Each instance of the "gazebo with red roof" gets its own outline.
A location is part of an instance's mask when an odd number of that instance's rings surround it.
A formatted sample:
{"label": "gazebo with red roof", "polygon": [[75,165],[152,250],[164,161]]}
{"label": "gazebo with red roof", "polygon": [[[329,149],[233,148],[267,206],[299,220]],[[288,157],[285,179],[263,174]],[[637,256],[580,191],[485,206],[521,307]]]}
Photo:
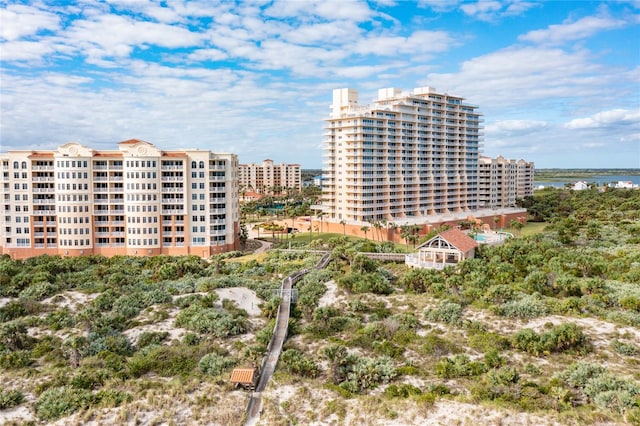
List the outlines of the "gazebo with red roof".
{"label": "gazebo with red roof", "polygon": [[418,252],[406,256],[405,262],[408,266],[421,268],[440,269],[449,266],[455,266],[462,260],[474,257],[477,242],[463,232],[458,229],[453,228],[440,233],[418,247]]}

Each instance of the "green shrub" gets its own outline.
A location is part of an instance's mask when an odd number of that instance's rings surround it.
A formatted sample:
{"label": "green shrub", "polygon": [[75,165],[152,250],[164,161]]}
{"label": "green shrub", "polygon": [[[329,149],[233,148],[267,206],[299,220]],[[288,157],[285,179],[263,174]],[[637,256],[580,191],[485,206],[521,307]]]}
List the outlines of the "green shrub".
{"label": "green shrub", "polygon": [[493,350],[501,351],[510,347],[510,343],[509,339],[495,332],[487,332],[483,330],[475,330],[473,331],[469,331],[468,336],[468,342],[470,347],[481,352],[487,352]]}
{"label": "green shrub", "polygon": [[248,327],[247,319],[243,316],[234,316],[222,310],[215,308],[204,308],[198,305],[192,305],[180,312],[176,318],[175,324],[179,327],[183,327],[200,333],[213,335],[217,337],[225,337],[244,333]]}
{"label": "green shrub", "polygon": [[462,310],[462,306],[458,303],[446,301],[441,301],[437,309],[430,309],[425,311],[425,318],[434,321],[443,322],[448,324],[457,325],[461,323]]}
{"label": "green shrub", "polygon": [[100,389],[93,397],[94,403],[102,407],[107,407],[111,408],[116,407],[126,402],[131,402],[133,399],[131,395],[125,392],[111,389]]}
{"label": "green shrub", "polygon": [[90,390],[102,386],[104,381],[104,377],[102,377],[94,371],[81,370],[74,374],[71,378],[68,383],[73,388]]}
{"label": "green shrub", "polygon": [[126,365],[128,373],[134,377],[138,377],[149,372],[153,372],[164,377],[176,376],[178,375],[185,376],[191,373],[196,366],[201,356],[198,351],[198,347],[192,346],[167,346],[151,345],[142,349],[129,358]]}
{"label": "green shrub", "polygon": [[375,359],[357,358],[352,358],[347,375],[347,380],[341,383],[340,387],[353,393],[361,392],[365,390],[374,388],[380,384],[389,381],[397,376],[397,370],[389,358],[385,357]]}
{"label": "green shrub", "polygon": [[96,333],[90,333],[88,341],[88,345],[85,351],[85,356],[92,356],[104,351],[109,351],[118,355],[129,356],[135,351],[129,339],[124,335],[116,331],[114,331],[105,335],[101,335]]}
{"label": "green shrub", "polygon": [[0,388],[0,409],[5,410],[3,409],[8,409],[16,406],[20,404],[25,400],[24,395],[20,391],[11,389],[7,390]]}
{"label": "green shrub", "polygon": [[149,332],[145,332],[141,333],[137,340],[137,347],[140,348],[153,344],[159,344],[163,342],[169,336],[169,332],[155,332],[151,331]]}
{"label": "green shrub", "polygon": [[454,354],[462,352],[462,348],[451,342],[433,333],[428,333],[430,334],[425,335],[423,339],[424,343],[422,347],[425,353],[432,356],[438,357],[449,354]]}
{"label": "green shrub", "polygon": [[56,331],[71,327],[75,325],[75,320],[73,314],[67,306],[63,308],[55,311],[46,315],[44,319],[44,324],[49,328]]}
{"label": "green shrub", "polygon": [[6,369],[19,369],[27,367],[33,364],[33,360],[31,357],[31,352],[26,350],[22,350],[18,351],[11,351],[13,352],[5,351],[0,353],[0,367]]}
{"label": "green shrub", "polygon": [[494,386],[503,385],[507,385],[512,384],[518,382],[520,377],[517,371],[514,367],[502,367],[502,368],[491,370],[487,375],[487,379],[490,384]]}
{"label": "green shrub", "polygon": [[484,373],[488,370],[487,366],[483,362],[471,361],[467,355],[460,354],[450,358],[446,358],[438,362],[435,367],[435,371],[438,376],[447,379],[469,376],[477,376]]}
{"label": "green shrub", "polygon": [[284,351],[281,356],[281,360],[285,369],[289,372],[303,377],[314,378],[319,374],[319,367],[315,361],[307,357],[300,351],[292,348]]}
{"label": "green shrub", "polygon": [[544,301],[538,295],[534,294],[535,295],[526,295],[517,300],[507,302],[497,309],[497,313],[503,316],[514,318],[535,318],[544,315],[548,313],[548,309]]}
{"label": "green shrub", "polygon": [[198,363],[198,367],[200,371],[204,373],[212,376],[216,376],[220,374],[229,368],[237,365],[237,360],[232,357],[226,357],[214,352],[215,353],[210,353],[203,356]]}
{"label": "green shrub", "polygon": [[630,295],[628,296],[622,297],[619,302],[621,307],[627,310],[638,312],[640,312],[640,298],[635,296]]}
{"label": "green shrub", "polygon": [[368,292],[387,295],[393,293],[393,288],[387,279],[381,275],[374,272],[351,272],[338,279],[338,284],[343,287],[354,293],[364,293]]}
{"label": "green shrub", "polygon": [[500,356],[497,350],[495,349],[489,349],[491,350],[487,351],[484,357],[484,361],[488,367],[492,368],[496,368],[502,366],[504,363],[504,358]]}
{"label": "green shrub", "polygon": [[202,299],[202,295],[198,294],[189,294],[189,295],[181,297],[176,298],[174,302],[173,301],[174,305],[182,309],[186,308],[194,304],[199,304],[201,299]]}
{"label": "green shrub", "polygon": [[49,389],[43,392],[35,403],[35,410],[36,416],[43,420],[55,420],[61,417],[70,415],[81,409],[89,407],[93,398],[92,392],[86,390],[64,386]]}
{"label": "green shrub", "polygon": [[196,346],[199,344],[201,339],[198,335],[194,333],[189,332],[184,335],[184,336],[182,340],[185,345],[192,346]]}
{"label": "green shrub", "polygon": [[638,406],[640,398],[640,385],[631,379],[619,377],[607,372],[606,368],[588,363],[577,363],[571,365],[557,376],[571,386],[579,389],[599,407],[609,409],[621,413]]}
{"label": "green shrub", "polygon": [[383,341],[374,343],[374,350],[377,354],[386,356],[390,358],[394,359],[398,358],[402,356],[406,348],[397,345],[387,340]]}
{"label": "green shrub", "polygon": [[629,356],[636,356],[640,354],[640,349],[634,345],[630,343],[624,342],[614,339],[611,344],[612,349],[616,352],[622,355]]}
{"label": "green shrub", "polygon": [[55,294],[61,290],[60,286],[47,282],[38,282],[31,285],[20,292],[19,297],[24,299],[28,299],[38,301],[46,298]]}
{"label": "green shrub", "polygon": [[589,350],[587,338],[580,327],[572,323],[566,323],[554,326],[550,330],[539,335],[534,331],[530,329],[524,329],[519,331],[513,336],[512,343],[514,348],[534,355],[547,354],[553,352],[561,352],[569,350],[579,350],[584,351]]}
{"label": "green shrub", "polygon": [[37,314],[42,310],[42,306],[40,303],[30,300],[12,300],[0,308],[0,323],[4,323],[24,316]]}
{"label": "green shrub", "polygon": [[386,387],[384,391],[385,397],[390,398],[407,398],[414,395],[421,395],[422,391],[418,388],[410,384],[403,384],[398,385],[392,384]]}

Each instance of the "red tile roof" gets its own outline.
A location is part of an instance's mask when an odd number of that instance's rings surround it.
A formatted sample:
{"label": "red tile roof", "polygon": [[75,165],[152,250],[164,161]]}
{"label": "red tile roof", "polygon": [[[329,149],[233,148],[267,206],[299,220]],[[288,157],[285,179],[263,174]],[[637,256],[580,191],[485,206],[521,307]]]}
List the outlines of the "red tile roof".
{"label": "red tile roof", "polygon": [[232,372],[230,381],[232,383],[249,384],[253,384],[255,375],[257,368],[235,368]]}
{"label": "red tile roof", "polygon": [[452,228],[438,234],[438,235],[459,250],[464,253],[465,253],[474,248],[478,245],[476,241],[458,229]]}
{"label": "red tile roof", "polygon": [[145,141],[142,141],[138,139],[132,139],[124,141],[118,143],[118,145],[123,144],[128,144],[126,145],[132,144],[136,144]]}

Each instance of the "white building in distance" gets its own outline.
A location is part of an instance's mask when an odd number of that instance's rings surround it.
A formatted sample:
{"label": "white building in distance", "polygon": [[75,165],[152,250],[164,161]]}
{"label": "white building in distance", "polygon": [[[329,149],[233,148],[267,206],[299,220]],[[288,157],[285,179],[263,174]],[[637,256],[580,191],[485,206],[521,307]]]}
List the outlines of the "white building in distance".
{"label": "white building in distance", "polygon": [[251,190],[263,194],[279,194],[289,189],[302,190],[302,177],[300,164],[274,164],[273,160],[267,159],[260,164],[251,163],[249,164],[240,164],[238,176],[241,190]]}

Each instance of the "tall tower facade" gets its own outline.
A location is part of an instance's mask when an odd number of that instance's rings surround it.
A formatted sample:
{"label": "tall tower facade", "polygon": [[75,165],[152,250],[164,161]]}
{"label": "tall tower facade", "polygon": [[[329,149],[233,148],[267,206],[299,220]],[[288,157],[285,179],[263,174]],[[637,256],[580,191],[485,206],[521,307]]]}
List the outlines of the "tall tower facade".
{"label": "tall tower facade", "polygon": [[237,155],[198,150],[162,151],[150,143],[134,139],[119,143],[116,151],[97,151],[75,143],[68,143],[53,151],[12,151],[0,154],[2,173],[0,183],[3,213],[0,217],[0,254],[8,254],[15,258],[24,258],[42,254],[71,256],[92,254],[115,255],[154,255],[159,254],[178,255],[191,254],[204,257],[238,248],[239,225]]}
{"label": "tall tower facade", "polygon": [[478,206],[478,161],[482,135],[481,117],[476,106],[465,103],[463,98],[439,92],[430,87],[422,87],[406,93],[394,88],[380,89],[376,100],[370,105],[359,105],[357,90],[347,88],[334,90],[330,116],[326,121],[325,146],[325,166],[323,170],[323,209],[325,217],[337,220],[354,221],[392,220],[475,210]]}

